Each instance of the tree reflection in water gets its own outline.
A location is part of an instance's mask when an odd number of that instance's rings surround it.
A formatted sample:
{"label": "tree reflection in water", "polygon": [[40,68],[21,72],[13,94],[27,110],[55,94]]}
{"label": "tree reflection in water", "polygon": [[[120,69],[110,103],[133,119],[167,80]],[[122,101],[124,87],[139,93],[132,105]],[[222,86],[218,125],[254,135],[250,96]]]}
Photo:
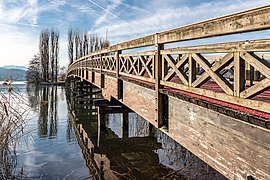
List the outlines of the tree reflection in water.
{"label": "tree reflection in water", "polygon": [[30,104],[30,106],[34,112],[35,112],[39,115],[38,120],[38,133],[40,138],[44,138],[48,137],[51,138],[55,138],[57,135],[57,121],[58,123],[57,106],[58,99],[57,94],[57,87],[55,86],[36,86],[28,85],[27,87],[27,91],[28,97]]}

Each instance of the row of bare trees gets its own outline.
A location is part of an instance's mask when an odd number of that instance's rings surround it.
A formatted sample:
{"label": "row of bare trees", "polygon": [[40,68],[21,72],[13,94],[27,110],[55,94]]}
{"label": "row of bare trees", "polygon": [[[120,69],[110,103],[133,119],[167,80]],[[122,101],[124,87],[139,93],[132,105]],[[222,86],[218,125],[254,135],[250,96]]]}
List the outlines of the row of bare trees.
{"label": "row of bare trees", "polygon": [[41,31],[40,35],[39,48],[39,53],[38,55],[34,55],[33,59],[29,61],[29,65],[28,69],[26,73],[26,80],[29,82],[35,83],[44,82],[57,82],[59,67],[59,34],[58,30],[54,29],[50,30],[46,29]]}
{"label": "row of bare trees", "polygon": [[70,65],[73,61],[78,59],[81,57],[101,49],[108,47],[110,43],[109,42],[108,40],[101,37],[99,37],[95,34],[90,34],[87,32],[82,33],[82,32],[78,30],[70,29],[68,32],[68,52]]}
{"label": "row of bare trees", "polygon": [[59,32],[55,29],[51,29],[50,31],[46,29],[41,32],[40,37],[39,48],[41,67],[41,76],[43,80],[43,81],[47,82],[48,81],[55,82],[57,81],[58,63],[59,57]]}
{"label": "row of bare trees", "polygon": [[[32,60],[30,60],[28,71],[26,73],[26,80],[29,82],[39,83],[40,82],[56,82],[58,77],[59,71],[59,34],[58,30],[54,29],[50,30],[46,29],[41,31],[40,35],[39,48],[39,54],[34,56]],[[108,40],[98,36],[95,34],[90,34],[87,32],[82,33],[82,32],[78,30],[70,29],[68,32],[68,52],[70,65],[75,60],[79,59],[81,57],[96,51],[105,48],[109,46],[109,42]]]}

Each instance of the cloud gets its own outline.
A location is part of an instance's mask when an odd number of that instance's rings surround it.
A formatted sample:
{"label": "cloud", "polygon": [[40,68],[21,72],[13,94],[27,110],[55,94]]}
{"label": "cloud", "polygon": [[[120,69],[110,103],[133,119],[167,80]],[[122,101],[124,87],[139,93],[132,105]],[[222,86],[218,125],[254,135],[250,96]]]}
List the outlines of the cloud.
{"label": "cloud", "polygon": [[33,0],[19,1],[19,2],[7,0],[8,1],[1,1],[0,4],[0,21],[1,23],[12,24],[16,24],[20,22],[26,22],[32,25],[36,25],[37,24],[38,16],[38,2],[37,0]]}
{"label": "cloud", "polygon": [[[238,1],[230,0],[228,1],[213,1],[196,5],[191,6],[193,7],[185,6],[177,6],[172,9],[171,6],[167,7],[166,6],[160,7],[160,4],[158,3],[154,6],[152,3],[151,10],[152,8],[151,15],[146,16],[143,18],[140,16],[128,22],[128,26],[124,23],[107,24],[101,25],[98,28],[94,29],[93,33],[101,34],[103,35],[106,28],[110,29],[108,35],[113,44],[133,39],[138,37],[143,36],[182,26],[189,24],[194,23],[224,15],[225,15],[243,10],[253,8],[264,5],[268,4],[268,0],[259,0],[255,1],[251,0],[245,1],[245,4],[240,4]],[[169,5],[171,3],[166,1]]]}
{"label": "cloud", "polygon": [[232,13],[264,5],[269,5],[269,0],[236,0],[229,0],[225,1],[219,0],[158,0],[152,1],[138,0],[134,1],[128,0],[37,0],[0,0],[0,49],[2,50],[0,56],[0,66],[10,64],[27,65],[29,60],[38,52],[38,47],[39,35],[41,28],[58,28],[60,33],[60,51],[59,58],[62,65],[68,63],[67,46],[67,28],[76,28],[83,31],[87,30],[91,33],[96,33],[101,36],[105,36],[108,27],[108,39],[114,44],[170,29],[175,28]]}
{"label": "cloud", "polygon": [[115,14],[117,13],[112,13],[115,8],[119,6],[122,2],[121,0],[112,0],[112,3],[107,5],[107,7],[105,8],[99,4],[98,4],[95,2],[91,0],[87,0],[90,2],[101,9],[102,10],[104,11],[104,14],[98,18],[95,22],[95,25],[93,26],[97,26],[101,24],[105,21],[108,21],[109,17],[109,15],[110,15],[119,20],[123,23],[125,24],[129,24],[128,23],[117,15]]}

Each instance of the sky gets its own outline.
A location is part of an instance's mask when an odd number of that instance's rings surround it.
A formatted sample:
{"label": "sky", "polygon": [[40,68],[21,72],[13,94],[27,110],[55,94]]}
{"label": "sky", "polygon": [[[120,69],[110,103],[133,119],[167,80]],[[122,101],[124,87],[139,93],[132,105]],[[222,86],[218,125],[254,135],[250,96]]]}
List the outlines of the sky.
{"label": "sky", "polygon": [[[0,0],[0,67],[6,65],[13,65],[28,66],[28,63],[38,51],[39,37],[41,31],[47,28],[49,29],[54,28],[58,29],[60,36],[60,49],[59,58],[61,67],[68,65],[67,40],[67,33],[68,29],[72,28],[98,35],[105,38],[107,29],[107,37],[111,44],[115,44],[140,37],[198,22],[216,17],[225,15],[244,10],[270,4],[270,0]],[[255,33],[255,37],[262,38],[268,38],[269,31],[259,35]],[[243,37],[246,38],[254,38],[254,34]]]}

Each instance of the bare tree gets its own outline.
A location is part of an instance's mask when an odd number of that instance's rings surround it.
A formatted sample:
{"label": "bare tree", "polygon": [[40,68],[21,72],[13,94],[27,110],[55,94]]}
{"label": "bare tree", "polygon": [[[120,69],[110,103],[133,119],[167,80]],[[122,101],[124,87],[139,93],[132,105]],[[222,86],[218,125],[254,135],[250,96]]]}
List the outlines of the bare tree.
{"label": "bare tree", "polygon": [[58,63],[59,46],[59,32],[57,30],[53,29],[51,31],[51,45],[50,50],[51,58],[50,56],[51,62],[50,60],[51,64],[50,64],[51,66],[51,80],[52,82],[56,82],[57,81]]}
{"label": "bare tree", "polygon": [[95,43],[95,35],[94,34],[90,34],[89,47],[89,52],[91,53],[95,51],[94,45]]}
{"label": "bare tree", "polygon": [[50,76],[52,83],[54,80],[54,75],[55,69],[54,71],[55,61],[55,56],[54,52],[55,54],[54,48],[55,50],[55,31],[52,29],[50,33],[51,37],[50,42],[51,43],[50,46]]}
{"label": "bare tree", "polygon": [[75,34],[75,58],[76,60],[79,59],[79,49],[80,39],[80,35],[79,31],[76,31]]}
{"label": "bare tree", "polygon": [[26,81],[37,84],[40,83],[41,79],[41,69],[40,56],[38,55],[34,55],[34,57],[29,61],[29,65],[27,70],[26,73],[25,78],[26,76]]}
{"label": "bare tree", "polygon": [[86,31],[83,36],[83,56],[87,55],[89,52],[89,35]]}
{"label": "bare tree", "polygon": [[48,29],[46,29],[42,31],[40,35],[39,49],[40,55],[41,64],[42,74],[42,80],[44,81],[48,81],[49,77],[49,33]]}
{"label": "bare tree", "polygon": [[70,29],[69,28],[68,35],[68,49],[69,61],[71,65],[73,62],[73,60],[74,56],[73,58],[74,50],[74,30]]}
{"label": "bare tree", "polygon": [[79,31],[79,38],[80,36],[79,41],[79,57],[80,59],[83,55],[83,37],[81,33]]}
{"label": "bare tree", "polygon": [[[89,34],[88,32],[84,32],[83,34],[79,31],[70,29],[68,32],[68,39],[69,55],[70,65],[73,61],[74,53],[75,53],[75,57],[76,60],[83,56],[84,56],[95,51],[100,50],[109,46],[109,41],[103,38],[99,37],[95,34]],[[74,46],[75,48],[75,52],[74,51]]]}
{"label": "bare tree", "polygon": [[58,73],[59,65],[59,33],[58,30],[55,34],[55,50],[54,48],[55,54],[55,71],[54,82],[57,82]]}

